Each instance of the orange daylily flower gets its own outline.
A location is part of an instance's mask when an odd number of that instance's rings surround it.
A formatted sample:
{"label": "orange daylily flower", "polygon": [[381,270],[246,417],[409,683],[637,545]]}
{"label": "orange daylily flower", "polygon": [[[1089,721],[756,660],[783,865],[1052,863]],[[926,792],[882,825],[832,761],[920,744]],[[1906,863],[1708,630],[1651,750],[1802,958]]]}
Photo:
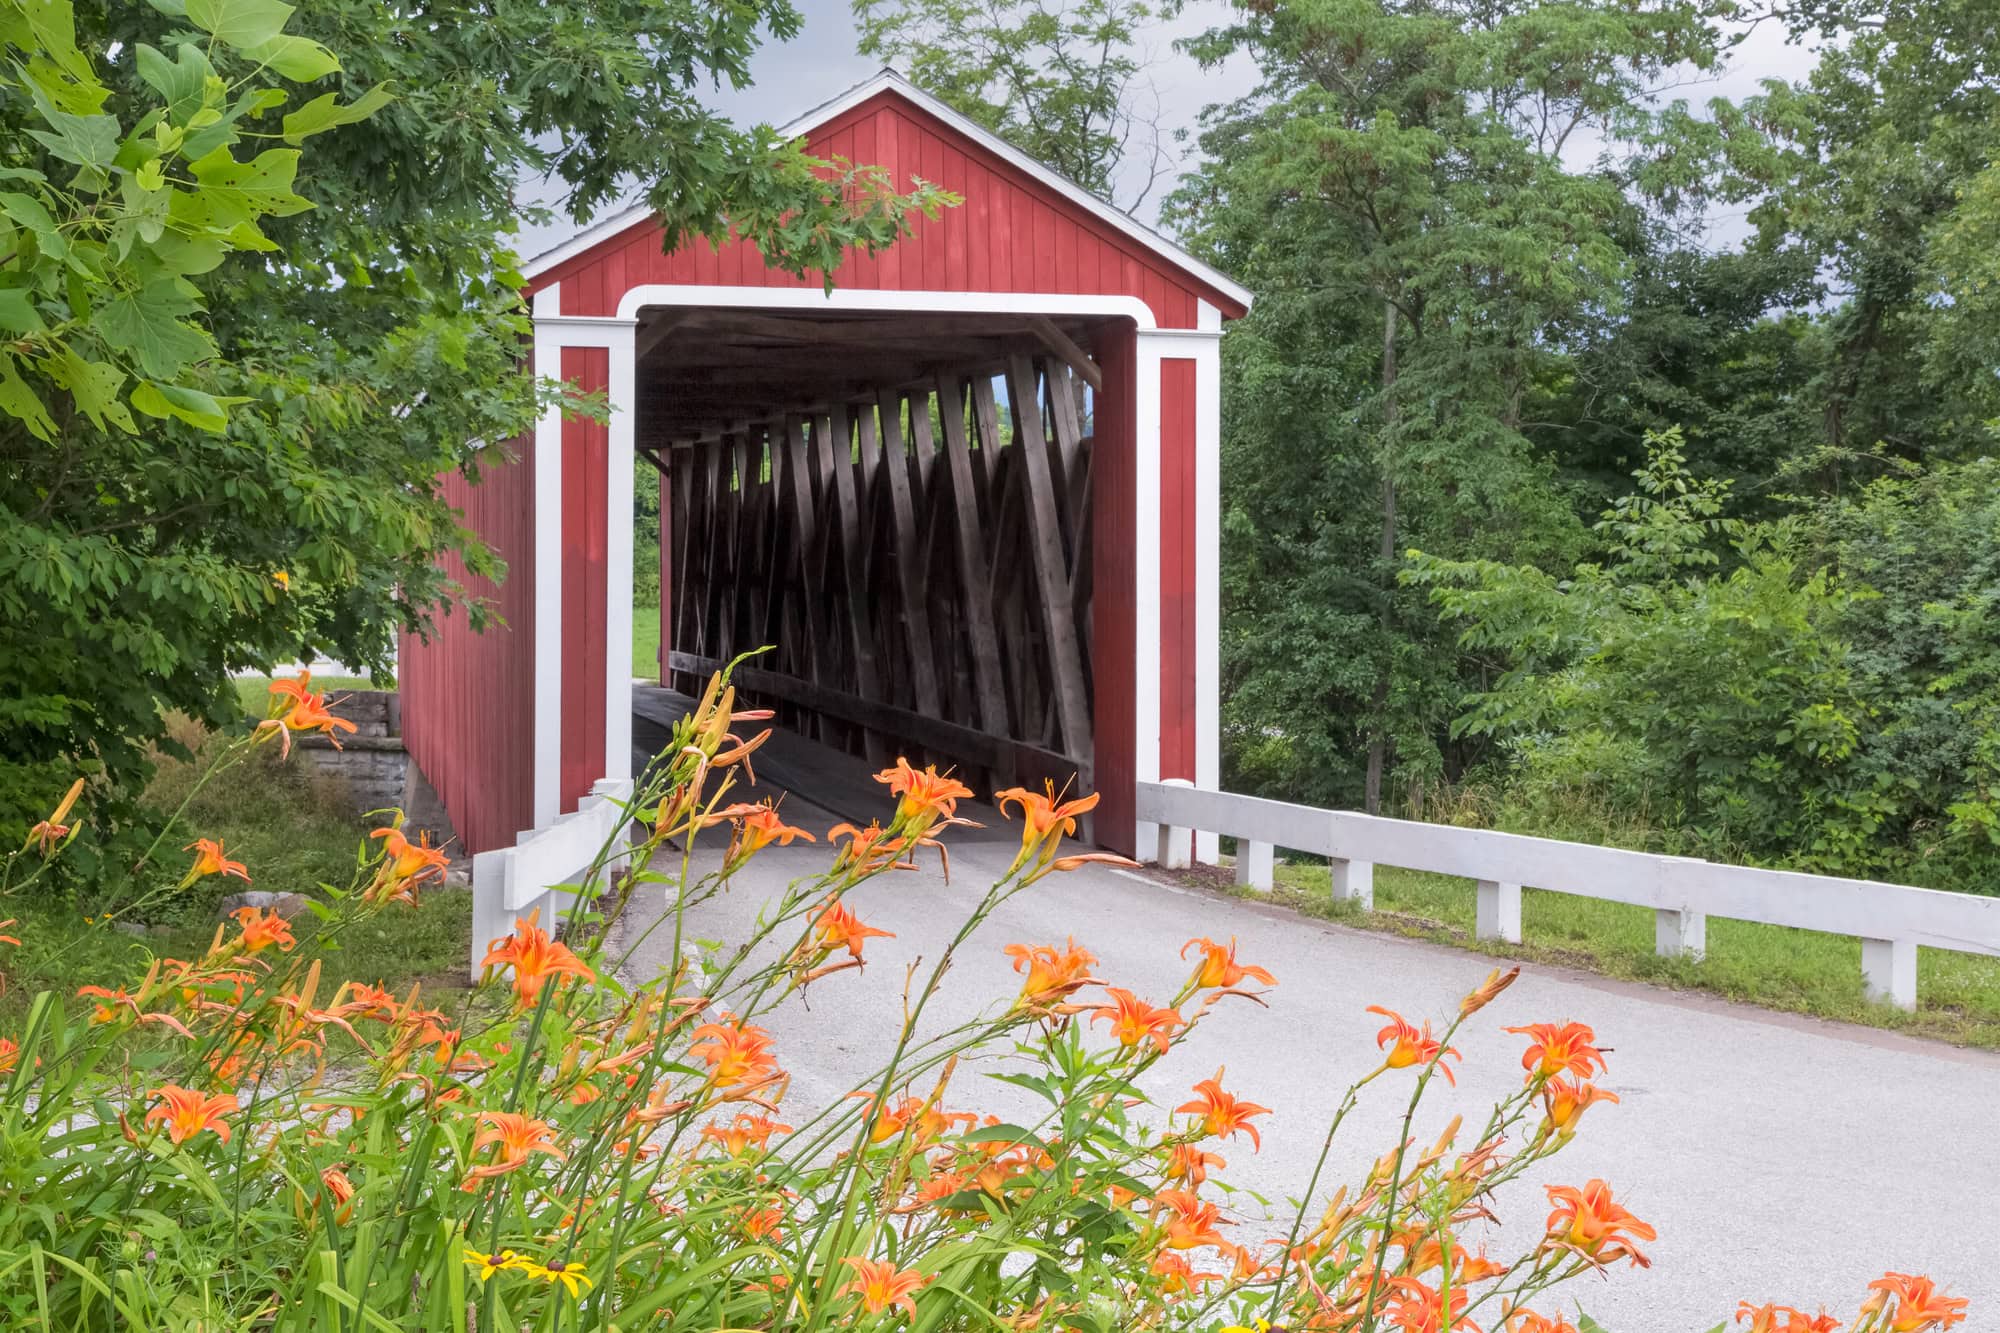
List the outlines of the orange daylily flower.
{"label": "orange daylily flower", "polygon": [[1067,801],[1060,801],[1052,780],[1041,794],[1019,786],[999,791],[994,794],[995,805],[1004,813],[1010,805],[1018,806],[1023,823],[1021,847],[1006,873],[1011,876],[1032,860],[1041,866],[1050,866],[1063,836],[1075,836],[1079,817],[1097,806],[1101,794],[1093,793]]}
{"label": "orange daylily flower", "polygon": [[1185,960],[1190,950],[1199,948],[1202,960],[1190,980],[1190,985],[1197,989],[1234,988],[1248,977],[1270,985],[1276,984],[1276,979],[1269,971],[1259,966],[1243,965],[1236,961],[1236,941],[1233,937],[1226,946],[1204,937],[1186,941],[1179,955]]}
{"label": "orange daylily flower", "polygon": [[1456,1048],[1442,1048],[1432,1034],[1428,1019],[1420,1031],[1397,1013],[1381,1006],[1369,1006],[1366,1011],[1385,1017],[1390,1020],[1377,1034],[1378,1049],[1387,1050],[1383,1067],[1397,1069],[1436,1062],[1437,1069],[1455,1085],[1455,1075],[1445,1062],[1446,1058],[1463,1059]]}
{"label": "orange daylily flower", "polygon": [[358,730],[355,723],[332,714],[321,695],[312,693],[303,688],[307,677],[303,673],[297,682],[288,681],[273,683],[272,693],[292,696],[293,702],[288,711],[259,723],[254,734],[261,739],[264,735],[275,734],[281,739],[281,755],[288,758],[291,733],[316,731],[326,736],[336,749],[341,748],[338,733],[341,729],[352,734]]}
{"label": "orange daylily flower", "polygon": [[1885,1321],[1881,1326],[1886,1333],[1927,1333],[1931,1330],[1944,1330],[1964,1321],[1969,1299],[1944,1296],[1929,1277],[1890,1272],[1868,1285],[1875,1294],[1863,1307],[1864,1314],[1885,1313]]}
{"label": "orange daylily flower", "polygon": [[1823,1310],[1815,1317],[1795,1308],[1768,1303],[1758,1307],[1745,1300],[1740,1302],[1735,1322],[1750,1324],[1745,1333],[1831,1333],[1840,1327],[1841,1321],[1829,1315]]}
{"label": "orange daylily flower", "polygon": [[478,1119],[483,1126],[472,1141],[471,1152],[475,1156],[488,1145],[497,1145],[499,1150],[492,1162],[472,1168],[468,1173],[468,1181],[506,1174],[524,1166],[535,1153],[551,1156],[558,1162],[567,1160],[566,1154],[553,1143],[553,1129],[547,1122],[511,1112],[486,1111],[479,1113]]}
{"label": "orange daylily flower", "polygon": [[1258,1129],[1249,1122],[1252,1117],[1270,1113],[1270,1108],[1240,1100],[1221,1088],[1222,1069],[1218,1069],[1216,1076],[1193,1085],[1197,1098],[1176,1108],[1176,1113],[1193,1113],[1202,1117],[1204,1131],[1209,1137],[1228,1138],[1240,1130],[1247,1133],[1253,1141],[1253,1151],[1262,1149]]}
{"label": "orange daylily flower", "polygon": [[904,757],[899,757],[895,766],[875,775],[875,780],[884,784],[900,799],[893,822],[906,836],[920,834],[941,819],[954,823],[957,801],[971,798],[975,794],[968,786],[947,774],[939,774],[933,764],[920,771],[913,768]]}
{"label": "orange daylily flower", "polygon": [[815,919],[814,929],[821,952],[830,952],[843,945],[854,960],[860,961],[865,940],[872,937],[895,938],[894,933],[867,926],[835,896]]}
{"label": "orange daylily flower", "polygon": [[1153,1007],[1123,988],[1111,987],[1106,989],[1112,1003],[1095,1007],[1091,1012],[1092,1026],[1100,1018],[1111,1019],[1111,1033],[1122,1046],[1129,1048],[1147,1040],[1152,1041],[1161,1055],[1166,1054],[1174,1029],[1185,1025],[1186,1020],[1174,1009]]}
{"label": "orange daylily flower", "polygon": [[1576,1326],[1560,1313],[1548,1317],[1522,1308],[1508,1313],[1505,1317],[1507,1333],[1578,1333]]}
{"label": "orange daylily flower", "polygon": [[1569,1250],[1601,1267],[1619,1258],[1628,1258],[1634,1266],[1649,1267],[1651,1262],[1634,1246],[1633,1241],[1658,1239],[1655,1229],[1613,1201],[1611,1188],[1602,1179],[1591,1179],[1582,1189],[1566,1186],[1544,1186],[1549,1198],[1556,1206],[1547,1219],[1547,1246]]}
{"label": "orange daylily flower", "polygon": [[1003,952],[1013,960],[1013,970],[1026,975],[1016,1004],[1028,1008],[1044,1008],[1063,999],[1081,987],[1096,982],[1089,973],[1099,960],[1088,950],[1077,946],[1072,935],[1062,950],[1050,945],[1009,944]]}
{"label": "orange daylily flower", "polygon": [[703,1139],[721,1144],[729,1156],[735,1157],[752,1148],[763,1151],[770,1136],[775,1133],[792,1131],[792,1126],[777,1122],[765,1116],[745,1112],[737,1114],[728,1125],[712,1124],[705,1127],[700,1135]]}
{"label": "orange daylily flower", "polygon": [[228,1142],[232,1131],[222,1116],[240,1109],[237,1099],[229,1094],[206,1097],[200,1093],[177,1085],[168,1084],[152,1091],[148,1097],[156,1103],[145,1117],[145,1123],[163,1122],[170,1141],[178,1145],[202,1131],[213,1131],[221,1142]]}
{"label": "orange daylily flower", "polygon": [[338,1168],[329,1167],[321,1172],[322,1184],[333,1201],[336,1211],[336,1221],[344,1224],[350,1219],[355,1188],[350,1179]]}
{"label": "orange daylily flower", "polygon": [[296,945],[289,922],[276,911],[246,906],[230,914],[242,927],[241,943],[247,952],[255,953],[275,943],[282,952],[290,952]]}
{"label": "orange daylily flower", "polygon": [[[21,943],[20,939],[12,935],[0,934],[0,943],[5,943],[19,947]],[[8,918],[0,921],[0,930],[16,925],[17,918]]]}
{"label": "orange daylily flower", "polygon": [[1494,968],[1480,985],[1465,996],[1461,1003],[1461,1017],[1467,1017],[1484,1007],[1506,990],[1518,978],[1521,968],[1517,965],[1503,973],[1499,968]]}
{"label": "orange daylily flower", "polygon": [[128,1008],[137,1022],[157,1024],[166,1027],[182,1036],[192,1038],[193,1034],[183,1022],[169,1014],[144,1012],[140,1009],[137,998],[121,987],[115,990],[93,985],[78,987],[76,995],[103,1001],[95,1006],[91,1022],[96,1025],[116,1021],[116,1007]]}
{"label": "orange daylily flower", "polygon": [[1569,1022],[1562,1024],[1536,1024],[1505,1028],[1508,1033],[1530,1036],[1532,1042],[1523,1054],[1522,1064],[1531,1079],[1552,1077],[1565,1072],[1589,1079],[1593,1064],[1599,1073],[1607,1068],[1592,1028],[1582,1023]]}
{"label": "orange daylily flower", "polygon": [[1167,1294],[1176,1295],[1192,1291],[1207,1283],[1226,1280],[1224,1274],[1212,1272],[1196,1272],[1184,1257],[1169,1250],[1155,1256],[1150,1269],[1151,1273],[1163,1279],[1162,1287]]}
{"label": "orange daylily flower", "polygon": [[1140,869],[1140,863],[1129,858],[1107,852],[1088,852],[1059,857],[1049,865],[1050,872],[1069,872],[1088,864],[1100,864],[1129,869]]}
{"label": "orange daylily flower", "polygon": [[86,784],[84,778],[76,778],[50,816],[32,826],[23,845],[23,850],[32,845],[39,845],[40,855],[46,860],[71,835],[74,826],[64,823]]}
{"label": "orange daylily flower", "polygon": [[717,813],[715,819],[730,819],[734,825],[730,844],[725,854],[725,865],[736,866],[774,842],[787,847],[797,838],[813,843],[815,837],[804,830],[784,823],[776,807],[769,802],[736,805]]}
{"label": "orange daylily flower", "polygon": [[711,1070],[711,1080],[718,1089],[752,1088],[771,1081],[777,1074],[776,1058],[768,1052],[772,1039],[766,1029],[738,1021],[733,1015],[724,1014],[721,1021],[702,1024],[694,1029],[688,1054],[707,1063]]}
{"label": "orange daylily flower", "polygon": [[1446,1298],[1440,1290],[1432,1288],[1415,1278],[1405,1276],[1388,1278],[1389,1298],[1386,1314],[1389,1325],[1409,1333],[1444,1333],[1448,1330],[1470,1329],[1477,1333],[1480,1327],[1463,1314],[1470,1295],[1462,1288],[1453,1285],[1449,1297],[1449,1318],[1446,1312]]}
{"label": "orange daylily flower", "polygon": [[1167,1180],[1184,1182],[1191,1188],[1198,1187],[1206,1182],[1208,1169],[1212,1167],[1219,1169],[1226,1166],[1226,1160],[1218,1154],[1205,1151],[1192,1144],[1174,1144],[1170,1151],[1164,1175]]}
{"label": "orange daylily flower", "polygon": [[571,976],[586,982],[595,981],[595,973],[564,945],[551,939],[537,924],[539,907],[526,917],[517,919],[514,934],[491,942],[482,967],[511,966],[514,970],[513,984],[518,1008],[525,1009],[536,1001],[544,984],[552,979],[559,985],[562,977]]}
{"label": "orange daylily flower", "polygon": [[1224,1222],[1218,1205],[1202,1200],[1190,1190],[1161,1190],[1153,1196],[1155,1221],[1164,1227],[1168,1247],[1175,1250],[1184,1250],[1206,1246],[1228,1249],[1229,1242],[1214,1228]]}
{"label": "orange daylily flower", "polygon": [[195,851],[195,858],[182,883],[183,887],[204,876],[217,875],[237,877],[246,883],[251,882],[244,863],[226,858],[222,841],[200,838],[187,845],[183,850]]}
{"label": "orange daylily flower", "polygon": [[430,881],[442,882],[450,859],[444,851],[430,846],[426,832],[418,843],[411,843],[399,827],[374,830],[369,837],[384,839],[383,860],[366,895],[371,901],[384,897],[414,903],[413,890],[419,885]]}
{"label": "orange daylily flower", "polygon": [[893,1306],[901,1308],[914,1320],[917,1311],[911,1295],[932,1281],[933,1277],[914,1270],[898,1271],[892,1263],[849,1256],[840,1261],[855,1270],[857,1276],[835,1294],[840,1295],[858,1294],[865,1310],[873,1315]]}
{"label": "orange daylily flower", "polygon": [[845,842],[837,854],[832,868],[837,871],[849,871],[858,875],[878,870],[895,861],[904,849],[900,840],[890,837],[888,831],[873,822],[865,829],[844,822],[833,827],[828,834],[829,843]]}
{"label": "orange daylily flower", "polygon": [[1620,1099],[1613,1093],[1581,1080],[1572,1079],[1566,1080],[1558,1077],[1550,1080],[1544,1087],[1542,1092],[1546,1113],[1546,1132],[1562,1135],[1573,1134],[1584,1111],[1598,1102],[1607,1101],[1616,1104]]}

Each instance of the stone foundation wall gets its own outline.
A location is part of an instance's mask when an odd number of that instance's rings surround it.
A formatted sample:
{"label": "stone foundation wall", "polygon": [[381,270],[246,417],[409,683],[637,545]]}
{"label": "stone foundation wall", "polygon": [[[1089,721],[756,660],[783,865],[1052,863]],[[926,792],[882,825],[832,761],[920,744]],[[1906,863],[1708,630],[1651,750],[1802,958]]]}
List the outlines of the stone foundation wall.
{"label": "stone foundation wall", "polygon": [[396,691],[347,691],[333,696],[329,702],[335,714],[357,724],[357,732],[340,734],[340,748],[318,734],[295,737],[294,743],[316,774],[345,791],[356,814],[399,808],[406,812],[405,831],[412,837],[428,831],[433,846],[446,846],[456,837],[442,803],[406,750],[400,735],[400,702]]}

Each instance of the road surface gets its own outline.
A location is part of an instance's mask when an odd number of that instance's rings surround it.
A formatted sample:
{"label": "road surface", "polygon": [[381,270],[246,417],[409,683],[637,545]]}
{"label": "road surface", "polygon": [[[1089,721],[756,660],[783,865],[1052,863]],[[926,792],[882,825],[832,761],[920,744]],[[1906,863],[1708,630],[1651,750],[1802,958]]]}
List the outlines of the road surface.
{"label": "road surface", "polygon": [[[1702,1331],[1733,1315],[1738,1300],[1777,1301],[1850,1318],[1869,1281],[1887,1270],[1930,1274],[1973,1302],[1965,1329],[2000,1327],[2000,1057],[1535,965],[1462,1033],[1458,1087],[1438,1086],[1418,1127],[1424,1143],[1457,1111],[1473,1121],[1520,1079],[1521,1041],[1502,1026],[1573,1019],[1590,1023],[1611,1052],[1605,1084],[1623,1100],[1592,1109],[1575,1144],[1501,1200],[1502,1225],[1488,1235],[1495,1255],[1510,1257],[1538,1238],[1547,1209],[1539,1184],[1608,1179],[1620,1201],[1659,1229],[1649,1270],[1620,1269],[1564,1289],[1571,1316],[1577,1303],[1615,1333]],[[1482,956],[1301,917],[1282,909],[1155,881],[1138,873],[1092,867],[1048,879],[1008,903],[970,940],[933,1008],[939,1021],[967,1017],[1018,989],[1002,946],[1075,939],[1099,955],[1098,975],[1162,1004],[1190,972],[1178,953],[1190,936],[1236,937],[1242,960],[1267,967],[1279,978],[1268,1008],[1226,1004],[1148,1079],[1148,1092],[1170,1107],[1223,1064],[1229,1091],[1270,1107],[1259,1154],[1242,1138],[1221,1146],[1230,1181],[1282,1200],[1303,1188],[1330,1112],[1349,1081],[1375,1065],[1373,1003],[1442,1023],[1494,964]],[[1008,829],[955,840],[949,886],[928,859],[922,872],[885,875],[849,896],[860,917],[897,938],[869,941],[867,970],[830,976],[765,1020],[794,1079],[788,1105],[817,1107],[857,1086],[887,1055],[906,964],[935,958],[1014,848]],[[788,879],[825,864],[821,846],[766,850],[726,895],[691,916],[694,935],[738,939]],[[1393,1140],[1408,1085],[1390,1076],[1375,1083],[1337,1145],[1328,1180],[1354,1180]],[[959,1074],[949,1105],[1007,1115],[1031,1109],[1025,1092]],[[638,949],[627,972],[649,978],[668,961],[659,937]],[[1282,1232],[1251,1216],[1236,1230],[1252,1243]]]}

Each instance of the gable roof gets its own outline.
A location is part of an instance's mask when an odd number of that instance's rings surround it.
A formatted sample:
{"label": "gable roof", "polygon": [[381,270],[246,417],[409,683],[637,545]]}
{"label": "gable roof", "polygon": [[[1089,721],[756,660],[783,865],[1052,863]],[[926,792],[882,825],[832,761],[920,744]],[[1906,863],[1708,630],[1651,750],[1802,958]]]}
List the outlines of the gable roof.
{"label": "gable roof", "polygon": [[[1122,234],[1146,250],[1247,309],[1253,301],[1251,292],[1117,207],[1026,154],[887,67],[874,76],[804,114],[777,131],[785,141],[803,137],[885,92],[905,100],[1058,196]],[[585,253],[619,233],[649,220],[653,210],[643,203],[623,209],[589,225],[568,240],[531,258],[523,267],[524,276],[532,280]]]}

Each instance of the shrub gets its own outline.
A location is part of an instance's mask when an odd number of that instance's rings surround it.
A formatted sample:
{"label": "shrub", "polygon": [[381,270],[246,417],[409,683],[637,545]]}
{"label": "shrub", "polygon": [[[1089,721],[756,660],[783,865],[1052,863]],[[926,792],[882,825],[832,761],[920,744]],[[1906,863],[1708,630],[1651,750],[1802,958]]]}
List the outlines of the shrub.
{"label": "shrub", "polygon": [[[887,942],[857,914],[855,889],[949,838],[967,787],[903,762],[879,775],[900,799],[889,825],[832,829],[827,867],[788,886],[747,939],[642,986],[623,983],[608,932],[643,891],[663,890],[677,960],[688,913],[772,844],[812,838],[769,805],[733,800],[735,773],[760,742],[719,677],[638,786],[634,869],[604,901],[572,910],[560,938],[532,915],[487,952],[496,983],[453,1013],[364,984],[322,988],[320,955],[358,922],[399,911],[443,871],[444,855],[387,828],[306,940],[278,918],[249,909],[197,959],[158,959],[143,976],[34,999],[19,1036],[0,1045],[0,1311],[10,1329],[450,1330],[948,1328],[1119,1333],[1138,1328],[1371,1330],[1571,1330],[1552,1292],[1574,1276],[1645,1262],[1652,1231],[1600,1180],[1549,1189],[1548,1227],[1519,1256],[1500,1260],[1459,1240],[1499,1187],[1562,1153],[1593,1104],[1617,1099],[1590,1081],[1606,1067],[1594,1033],[1581,1023],[1522,1025],[1524,1083],[1463,1138],[1458,1123],[1428,1146],[1408,1134],[1426,1090],[1461,1058],[1452,1042],[1515,978],[1495,971],[1437,1031],[1384,1010],[1374,1068],[1349,1087],[1327,1130],[1326,1148],[1364,1094],[1404,1101],[1403,1132],[1363,1179],[1323,1192],[1324,1149],[1282,1241],[1262,1249],[1231,1238],[1218,1198],[1223,1148],[1258,1150],[1261,1108],[1215,1077],[1194,1081],[1188,1101],[1147,1113],[1137,1082],[1222,1005],[1252,1000],[1276,979],[1228,946],[1193,940],[1194,971],[1160,1006],[1095,975],[1097,959],[1073,941],[1009,945],[1021,990],[974,1017],[921,1034],[920,1022],[961,950],[997,906],[1048,876],[1106,856],[1062,847],[1095,799],[1013,789],[996,798],[1023,819],[1019,853],[927,969],[913,968],[892,1057],[862,1086],[819,1107],[788,1104],[784,1057],[758,1019],[797,992],[835,985]],[[1919,1279],[1887,1275],[1853,1327],[1860,1333],[1947,1328],[1964,1305]],[[277,684],[275,714],[218,761],[340,723],[304,681]],[[1003,1077],[1047,1103],[1032,1122],[1003,1122],[966,1105],[970,1071],[1005,1059]],[[81,834],[66,800],[5,865],[9,885],[39,873]],[[222,849],[197,843],[184,875],[142,873],[131,889],[137,907],[237,869]],[[1807,1315],[1744,1308],[1755,1330],[1825,1330]],[[653,853],[727,832],[713,863]]]}

